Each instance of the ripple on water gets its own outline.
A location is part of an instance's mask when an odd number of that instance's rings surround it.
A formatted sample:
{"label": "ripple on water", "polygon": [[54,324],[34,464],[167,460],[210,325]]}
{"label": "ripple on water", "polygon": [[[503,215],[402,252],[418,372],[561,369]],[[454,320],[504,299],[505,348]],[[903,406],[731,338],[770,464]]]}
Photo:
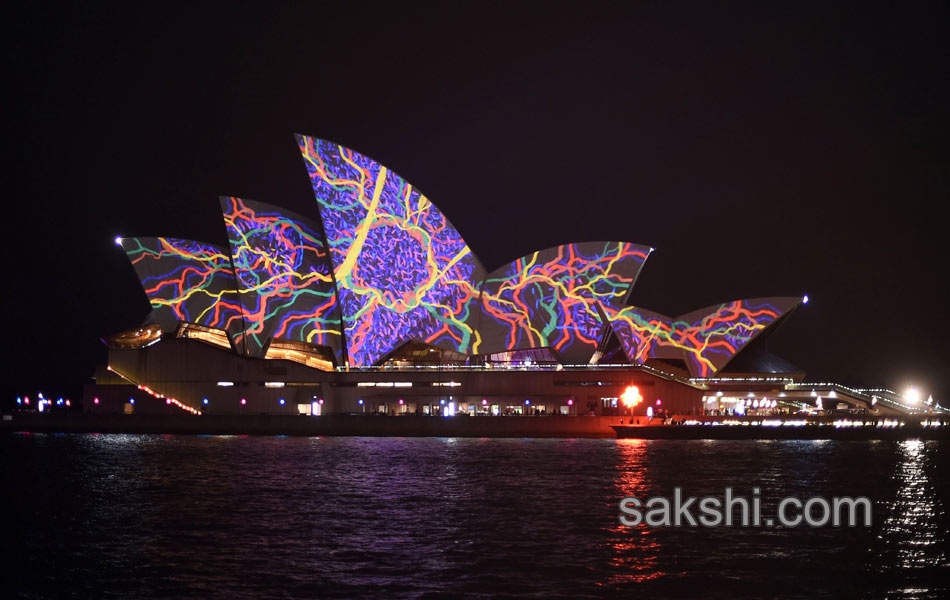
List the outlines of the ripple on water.
{"label": "ripple on water", "polygon": [[[110,435],[0,436],[2,481],[8,517],[4,536],[13,552],[3,562],[3,579],[15,592],[58,597],[63,589],[84,597],[302,598],[323,597],[597,597],[630,595],[723,597],[777,595],[807,598],[886,594],[922,598],[946,596],[949,582],[947,494],[948,448],[939,442],[696,441],[341,438]],[[781,495],[867,495],[875,503],[871,529],[627,528],[618,523],[618,502],[622,497],[670,494],[677,485],[688,495],[722,495],[726,485],[745,495],[760,486],[764,513],[773,512]]]}

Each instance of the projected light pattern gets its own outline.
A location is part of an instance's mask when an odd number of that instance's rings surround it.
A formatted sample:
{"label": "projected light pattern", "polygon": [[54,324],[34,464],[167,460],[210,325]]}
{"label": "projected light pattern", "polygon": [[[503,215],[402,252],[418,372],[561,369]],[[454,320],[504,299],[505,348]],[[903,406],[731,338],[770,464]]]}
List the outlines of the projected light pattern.
{"label": "projected light pattern", "polygon": [[221,197],[221,204],[228,235],[238,290],[248,324],[245,338],[235,340],[235,346],[251,356],[261,356],[268,339],[272,338],[305,342],[332,348],[339,362],[342,345],[340,330],[341,322],[326,251],[317,229],[305,219],[277,207],[233,197]]}
{"label": "projected light pattern", "polygon": [[596,350],[605,328],[596,304],[617,309],[623,305],[640,269],[650,252],[650,248],[622,242],[589,242],[554,247],[528,255],[489,275],[482,288],[480,330],[489,352],[529,348],[550,347],[567,363],[586,363]]}
{"label": "projected light pattern", "polygon": [[484,277],[484,270],[456,229],[429,200],[402,178],[371,159],[334,143],[299,135],[298,143],[309,173],[323,223],[333,267],[340,301],[349,361],[354,366],[372,365],[405,340],[418,339],[459,352],[470,353],[477,350],[479,338],[473,323],[473,311],[477,310],[478,282]]}
{"label": "projected light pattern", "polygon": [[[296,136],[315,194],[324,231],[303,217],[269,205],[228,197],[221,199],[231,252],[207,244],[167,238],[119,238],[136,270],[163,330],[170,333],[183,321],[226,331],[240,353],[260,358],[273,340],[330,348],[339,365],[366,366],[380,364],[407,342],[421,342],[452,351],[460,363],[466,355],[491,355],[546,348],[564,364],[587,363],[600,348],[609,324],[632,362],[642,363],[651,358],[683,358],[693,376],[707,376],[721,369],[747,343],[803,300],[798,298],[771,298],[735,301],[673,318],[624,304],[651,248],[623,242],[592,242],[563,245],[530,254],[488,275],[450,221],[418,190],[384,166],[341,145],[305,136]],[[329,359],[328,353],[318,349],[314,354]]]}
{"label": "projected light pattern", "polygon": [[194,241],[169,238],[127,238],[120,241],[140,280],[162,330],[166,332],[174,332],[180,322],[194,323],[226,331],[233,335],[239,335],[243,328],[240,303],[237,297],[233,270],[228,252],[216,246]]}
{"label": "projected light pattern", "polygon": [[684,358],[693,377],[707,377],[720,369],[744,346],[759,333],[801,302],[801,298],[762,298],[735,301],[694,311],[675,319],[634,307],[626,307],[621,310],[605,309],[613,327],[629,359],[637,363],[643,363],[649,358]]}

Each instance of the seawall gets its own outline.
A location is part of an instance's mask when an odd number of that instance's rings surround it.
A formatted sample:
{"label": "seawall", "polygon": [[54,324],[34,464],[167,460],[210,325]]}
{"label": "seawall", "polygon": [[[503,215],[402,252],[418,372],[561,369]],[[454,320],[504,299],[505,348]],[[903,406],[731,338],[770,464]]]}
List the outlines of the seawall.
{"label": "seawall", "polygon": [[566,437],[613,438],[617,436],[610,426],[618,423],[617,417],[569,417],[479,417],[459,416],[451,418],[422,416],[333,415],[317,417],[278,415],[139,415],[68,413],[46,415],[35,413],[13,413],[10,420],[0,421],[0,430],[15,431],[78,433],[133,433],[331,436],[406,437]]}
{"label": "seawall", "polygon": [[242,435],[344,436],[389,437],[585,438],[676,439],[830,439],[853,440],[950,439],[950,420],[941,426],[922,426],[920,418],[907,418],[902,426],[835,427],[831,418],[817,419],[816,423],[798,427],[787,426],[773,427],[758,425],[726,424],[658,425],[618,427],[619,417],[573,416],[541,417],[480,417],[458,416],[452,418],[419,416],[333,415],[317,417],[278,415],[139,415],[72,413],[46,414],[24,412],[3,415],[0,431],[51,433],[98,433]]}

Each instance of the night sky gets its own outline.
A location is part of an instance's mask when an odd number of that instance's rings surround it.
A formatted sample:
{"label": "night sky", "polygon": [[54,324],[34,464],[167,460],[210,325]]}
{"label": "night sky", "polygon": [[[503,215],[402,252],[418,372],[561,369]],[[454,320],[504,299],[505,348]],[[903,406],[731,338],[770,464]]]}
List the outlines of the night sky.
{"label": "night sky", "polygon": [[311,4],[274,9],[264,2],[245,6],[138,3],[113,7],[35,7],[4,18],[4,87],[5,241],[4,332],[14,356],[4,359],[4,405],[17,394],[80,386],[107,354],[99,338],[140,324],[150,307],[114,236],[167,235],[227,245],[217,196],[237,195],[317,216],[316,204],[293,135],[298,132],[339,142],[384,164],[418,187],[451,219],[489,271],[533,250],[573,241],[620,240],[655,246],[630,302],[672,316],[722,301],[759,296],[808,294],[812,302],[798,309],[771,339],[770,350],[806,370],[810,379],[902,389],[913,382],[948,406],[947,219],[943,213],[950,188],[950,72],[947,3],[836,7],[728,3],[604,5],[586,1],[560,13],[543,4],[435,7]]}

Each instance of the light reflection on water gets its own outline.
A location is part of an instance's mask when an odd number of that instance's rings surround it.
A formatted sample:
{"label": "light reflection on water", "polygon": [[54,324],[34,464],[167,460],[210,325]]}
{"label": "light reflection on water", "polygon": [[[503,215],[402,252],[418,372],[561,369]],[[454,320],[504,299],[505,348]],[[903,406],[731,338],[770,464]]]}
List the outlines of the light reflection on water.
{"label": "light reflection on water", "polygon": [[[886,558],[886,570],[895,572],[926,573],[950,566],[947,555],[946,498],[938,498],[935,478],[945,479],[947,471],[937,471],[938,449],[936,443],[917,440],[909,440],[897,444],[897,457],[893,469],[893,479],[896,484],[896,494],[885,502],[886,518],[878,538],[883,547],[881,552]],[[910,587],[897,587],[893,591],[916,597],[926,592],[927,588]]]}
{"label": "light reflection on water", "polygon": [[[630,583],[639,583],[663,577],[664,573],[659,559],[659,544],[656,538],[656,530],[650,527],[630,528],[621,525],[618,518],[613,526],[608,528],[609,540],[613,553],[610,563],[609,587],[621,587]],[[616,481],[617,490],[615,496],[618,500],[627,497],[635,497],[642,500],[652,495],[657,491],[647,486],[647,474],[649,469],[647,457],[647,449],[649,442],[642,440],[625,439],[617,441],[619,454]]]}
{"label": "light reflection on water", "polygon": [[[626,597],[632,595],[733,598],[746,596],[847,597],[887,594],[922,598],[947,596],[950,577],[946,476],[950,452],[941,442],[696,441],[340,438],[100,435],[0,435],[0,484],[6,508],[5,546],[17,549],[0,563],[0,580],[15,593],[29,591],[38,596],[241,598],[383,597]],[[754,485],[762,488],[763,514],[773,511],[782,495],[868,495],[875,505],[871,529],[629,528],[619,525],[618,501],[625,496],[671,495],[675,485],[689,495],[722,495],[726,485],[747,496]]]}

